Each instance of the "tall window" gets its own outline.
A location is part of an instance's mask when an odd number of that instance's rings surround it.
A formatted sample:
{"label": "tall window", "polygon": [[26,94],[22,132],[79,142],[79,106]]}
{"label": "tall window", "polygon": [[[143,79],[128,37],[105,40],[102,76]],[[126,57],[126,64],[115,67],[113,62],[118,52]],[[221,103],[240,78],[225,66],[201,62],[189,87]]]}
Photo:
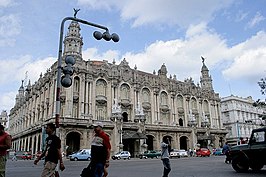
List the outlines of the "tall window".
{"label": "tall window", "polygon": [[130,87],[126,84],[122,84],[120,89],[121,93],[121,99],[129,99],[130,97]]}
{"label": "tall window", "polygon": [[166,92],[162,92],[161,95],[161,105],[168,105],[168,100],[167,93]]}
{"label": "tall window", "polygon": [[107,84],[105,80],[101,79],[97,81],[96,84],[96,95],[101,95],[106,96],[106,92]]}

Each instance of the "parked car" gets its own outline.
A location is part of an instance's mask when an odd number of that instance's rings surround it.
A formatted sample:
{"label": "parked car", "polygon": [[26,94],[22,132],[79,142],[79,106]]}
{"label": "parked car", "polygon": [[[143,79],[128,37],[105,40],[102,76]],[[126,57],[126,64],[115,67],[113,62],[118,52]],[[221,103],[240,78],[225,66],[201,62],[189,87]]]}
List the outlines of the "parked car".
{"label": "parked car", "polygon": [[73,161],[84,160],[88,160],[88,162],[91,158],[91,149],[82,149],[77,152],[70,155],[69,156],[70,160]]}
{"label": "parked car", "polygon": [[218,148],[213,151],[213,155],[217,156],[224,155],[222,151],[222,148]]}
{"label": "parked car", "polygon": [[170,153],[170,158],[171,158],[175,157],[180,158],[179,150],[177,149],[172,149],[172,151]]}
{"label": "parked car", "polygon": [[19,151],[15,152],[16,161],[17,160],[28,160],[32,159],[32,154],[29,153],[24,151]]}
{"label": "parked car", "polygon": [[116,160],[125,159],[123,160],[127,159],[130,160],[131,156],[130,152],[128,151],[123,151],[119,152],[112,156],[113,161],[114,160],[118,159]]}
{"label": "parked car", "polygon": [[32,154],[27,152],[23,154],[22,159],[25,160],[31,160],[32,158]]}
{"label": "parked car", "polygon": [[150,158],[157,158],[161,156],[161,152],[153,150],[147,150],[149,151],[145,151],[142,155],[141,153],[139,156],[140,159],[145,158],[145,159]]}
{"label": "parked car", "polygon": [[209,157],[211,153],[211,151],[207,148],[201,148],[197,150],[196,151],[196,156],[199,157],[197,156],[204,157],[208,156]]}
{"label": "parked car", "polygon": [[178,150],[180,157],[188,157],[188,152],[185,150],[183,149],[179,149],[181,150]]}

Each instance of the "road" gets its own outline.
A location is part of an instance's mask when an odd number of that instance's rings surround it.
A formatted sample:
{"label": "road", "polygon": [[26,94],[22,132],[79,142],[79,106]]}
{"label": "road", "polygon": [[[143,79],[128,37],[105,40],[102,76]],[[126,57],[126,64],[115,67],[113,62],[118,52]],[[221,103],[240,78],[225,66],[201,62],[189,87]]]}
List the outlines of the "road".
{"label": "road", "polygon": [[[266,177],[266,166],[259,172],[255,173],[250,170],[250,172],[244,174],[240,173],[236,173],[232,168],[230,164],[224,164],[224,156],[213,156],[211,157],[194,157],[175,159],[171,159],[172,170],[169,177]],[[111,160],[110,162],[109,173],[108,177],[161,177],[163,167],[160,159],[133,159],[129,160]],[[42,161],[37,166],[33,165],[33,160],[25,160],[15,161],[7,160],[7,166],[6,177],[39,177],[42,169]],[[64,161],[66,168],[64,172],[60,172],[60,177],[78,177],[83,168],[90,162],[86,161],[78,161],[78,162],[66,160]]]}

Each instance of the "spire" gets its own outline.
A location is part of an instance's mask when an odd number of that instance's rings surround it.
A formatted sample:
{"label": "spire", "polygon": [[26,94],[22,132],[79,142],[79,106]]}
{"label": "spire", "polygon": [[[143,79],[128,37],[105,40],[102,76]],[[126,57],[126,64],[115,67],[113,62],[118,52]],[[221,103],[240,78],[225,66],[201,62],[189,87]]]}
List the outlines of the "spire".
{"label": "spire", "polygon": [[210,75],[209,76],[209,71],[206,65],[205,64],[205,58],[201,56],[202,61],[201,76],[200,78],[201,88],[205,90],[211,90],[212,92],[213,88],[212,83],[212,79]]}
{"label": "spire", "polygon": [[68,32],[66,36],[65,35],[64,44],[64,55],[74,55],[77,60],[80,59],[81,61],[82,57],[82,52],[83,40],[80,33],[81,28],[80,27],[79,23],[75,21],[72,21],[69,26],[68,28]]}

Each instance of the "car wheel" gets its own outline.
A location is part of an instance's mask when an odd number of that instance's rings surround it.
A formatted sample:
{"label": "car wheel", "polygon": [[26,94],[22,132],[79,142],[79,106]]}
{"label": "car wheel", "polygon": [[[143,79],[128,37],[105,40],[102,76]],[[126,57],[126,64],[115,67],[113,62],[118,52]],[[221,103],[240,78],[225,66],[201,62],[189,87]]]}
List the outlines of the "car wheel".
{"label": "car wheel", "polygon": [[242,156],[238,157],[237,157],[232,160],[232,166],[235,171],[240,173],[247,172],[249,168],[248,160],[244,157]]}
{"label": "car wheel", "polygon": [[156,159],[158,159],[158,156],[156,156]]}
{"label": "car wheel", "polygon": [[130,160],[130,157],[128,157],[128,160]]}
{"label": "car wheel", "polygon": [[116,159],[113,155],[112,159],[115,160]]}
{"label": "car wheel", "polygon": [[75,156],[74,161],[78,161],[78,158],[76,157]]}
{"label": "car wheel", "polygon": [[90,161],[90,157],[88,157],[87,160]]}
{"label": "car wheel", "polygon": [[259,171],[263,168],[264,164],[257,162],[258,163],[254,162],[250,165],[250,168],[254,171]]}
{"label": "car wheel", "polygon": [[121,158],[122,157],[117,157],[117,160],[120,160]]}

